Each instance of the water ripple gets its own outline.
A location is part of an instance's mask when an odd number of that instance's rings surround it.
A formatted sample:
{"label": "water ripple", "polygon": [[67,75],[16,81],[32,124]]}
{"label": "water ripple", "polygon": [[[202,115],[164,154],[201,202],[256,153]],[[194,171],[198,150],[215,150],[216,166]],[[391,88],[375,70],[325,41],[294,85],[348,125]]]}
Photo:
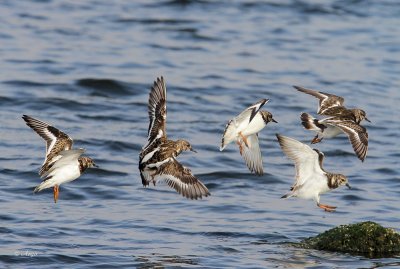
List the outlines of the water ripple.
{"label": "water ripple", "polygon": [[[400,186],[397,107],[400,100],[398,88],[397,31],[399,5],[393,1],[290,1],[210,1],[206,0],[126,1],[88,1],[84,3],[28,0],[26,1],[2,1],[0,21],[4,27],[0,30],[1,52],[4,58],[0,75],[0,138],[0,170],[2,185],[0,189],[2,246],[1,267],[41,268],[68,267],[97,268],[179,268],[183,267],[216,268],[379,267],[399,265],[396,259],[370,260],[348,255],[292,248],[288,245],[338,225],[368,220],[399,229],[399,204]],[[316,114],[317,100],[296,91],[291,85],[302,85],[346,97],[346,106],[364,108],[373,122],[364,124],[369,134],[369,152],[364,163],[357,159],[347,138],[343,135],[311,146],[325,152],[327,170],[340,172],[348,176],[353,189],[339,188],[323,195],[321,201],[338,206],[338,210],[330,214],[319,209],[313,200],[279,199],[293,184],[295,169],[293,162],[284,156],[273,134],[280,132],[309,144],[313,134],[302,127],[299,118],[301,111]],[[212,196],[196,201],[186,200],[164,183],[143,188],[137,166],[139,153],[146,140],[149,117],[147,110],[148,94],[154,79],[161,74],[167,79],[167,132],[170,139],[185,138],[195,146],[197,154],[183,153],[178,157],[210,190]],[[88,170],[76,181],[61,186],[59,202],[54,203],[51,188],[33,195],[33,189],[41,180],[37,173],[43,161],[45,144],[21,119],[22,114],[32,115],[52,124],[74,137],[74,147],[83,147],[101,168]],[[234,143],[220,153],[219,146],[226,122],[262,97],[271,99],[264,109],[272,112],[279,124],[269,124],[259,135],[265,173],[260,177],[250,174]]]}
{"label": "water ripple", "polygon": [[76,82],[76,85],[94,90],[91,94],[91,95],[96,96],[101,96],[105,97],[116,96],[130,95],[135,93],[129,90],[130,86],[126,83],[121,82],[109,79],[102,79],[84,78],[86,79],[81,79]]}

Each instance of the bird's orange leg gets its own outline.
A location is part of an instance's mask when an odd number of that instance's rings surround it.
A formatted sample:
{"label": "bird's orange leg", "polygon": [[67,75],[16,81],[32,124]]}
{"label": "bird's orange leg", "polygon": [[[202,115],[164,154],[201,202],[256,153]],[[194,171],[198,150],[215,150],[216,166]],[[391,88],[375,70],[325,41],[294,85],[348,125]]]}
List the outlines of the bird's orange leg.
{"label": "bird's orange leg", "polygon": [[323,138],[318,138],[318,135],[316,136],[312,139],[311,144],[315,144],[321,142]]}
{"label": "bird's orange leg", "polygon": [[59,194],[59,186],[57,185],[55,185],[53,189],[54,202],[57,203],[58,198]]}
{"label": "bird's orange leg", "polygon": [[336,211],[334,210],[338,207],[326,205],[324,204],[319,204],[318,202],[317,206],[321,208],[328,212],[331,212]]}
{"label": "bird's orange leg", "polygon": [[153,186],[156,186],[156,181],[154,179],[155,175],[153,174],[151,177],[151,181],[153,184]]}
{"label": "bird's orange leg", "polygon": [[240,131],[239,134],[242,139],[247,147],[249,147],[248,144],[247,137],[242,134]]}
{"label": "bird's orange leg", "polygon": [[239,141],[239,140],[236,142],[239,147],[240,154],[242,155],[243,149],[242,143],[240,142]]}
{"label": "bird's orange leg", "polygon": [[151,181],[153,184],[153,186],[156,186],[156,181],[154,179],[155,176],[158,171],[158,169],[156,169],[156,170],[151,176]]}

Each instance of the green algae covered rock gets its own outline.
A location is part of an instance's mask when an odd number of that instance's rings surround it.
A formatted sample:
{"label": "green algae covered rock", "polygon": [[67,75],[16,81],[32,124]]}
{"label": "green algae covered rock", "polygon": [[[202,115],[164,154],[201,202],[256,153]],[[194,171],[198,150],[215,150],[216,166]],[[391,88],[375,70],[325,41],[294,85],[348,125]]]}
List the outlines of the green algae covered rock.
{"label": "green algae covered rock", "polygon": [[372,258],[396,256],[400,254],[400,234],[393,229],[389,228],[385,228],[378,224],[370,221],[347,225],[342,225],[324,232],[315,237],[311,237],[302,241],[300,247],[312,249],[331,251],[361,255]]}

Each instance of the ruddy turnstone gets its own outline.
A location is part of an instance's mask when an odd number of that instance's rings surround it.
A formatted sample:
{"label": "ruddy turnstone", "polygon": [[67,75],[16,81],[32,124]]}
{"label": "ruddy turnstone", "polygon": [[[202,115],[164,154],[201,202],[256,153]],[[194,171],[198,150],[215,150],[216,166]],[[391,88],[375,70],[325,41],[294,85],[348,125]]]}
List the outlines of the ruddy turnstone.
{"label": "ruddy turnstone", "polygon": [[64,183],[70,182],[76,179],[88,168],[97,166],[90,157],[80,157],[86,151],[83,149],[72,149],[73,141],[68,135],[56,128],[46,123],[26,115],[22,116],[28,126],[32,128],[35,132],[45,140],[46,144],[46,154],[44,162],[39,172],[43,182],[34,189],[34,193],[53,187],[54,202],[57,202],[59,194],[59,186]]}
{"label": "ruddy turnstone", "polygon": [[235,141],[239,147],[240,154],[242,155],[250,171],[258,175],[263,175],[263,168],[262,157],[259,145],[258,134],[270,121],[277,123],[273,118],[272,114],[265,110],[260,110],[263,105],[267,103],[270,99],[262,99],[246,109],[237,116],[228,122],[225,128],[220,149],[221,152],[227,145],[233,141]]}
{"label": "ruddy turnstone", "polygon": [[318,114],[327,116],[327,118],[321,119],[316,119],[307,113],[302,113],[300,119],[301,117],[302,124],[307,130],[311,130],[317,132],[317,134],[311,142],[312,144],[320,142],[324,138],[331,138],[343,133],[347,135],[358,158],[362,161],[365,159],[368,148],[368,134],[366,128],[360,125],[360,122],[365,119],[366,121],[370,122],[367,118],[364,110],[358,109],[348,109],[343,106],[344,98],[331,94],[308,89],[297,86],[293,86],[298,90],[302,92],[313,96],[319,99]]}
{"label": "ruddy turnstone", "polygon": [[295,182],[291,189],[291,191],[280,198],[297,197],[307,199],[312,199],[317,202],[317,206],[327,211],[332,212],[336,207],[323,204],[320,203],[320,195],[324,193],[344,185],[350,188],[347,177],[341,174],[335,174],[325,171],[322,166],[324,158],[324,154],[317,149],[313,149],[307,145],[288,137],[276,134],[280,145],[283,151],[287,156],[289,158],[294,161],[296,171]]}
{"label": "ruddy turnstone", "polygon": [[366,116],[366,112],[361,109],[347,109],[344,105],[344,98],[339,96],[305,88],[300,86],[292,86],[299,91],[313,96],[319,99],[319,104],[318,108],[317,113],[321,115],[340,117],[344,117],[354,121],[355,123],[360,124],[362,120],[370,121]]}
{"label": "ruddy turnstone", "polygon": [[176,159],[181,152],[189,150],[195,152],[188,141],[180,139],[175,141],[167,139],[166,130],[166,116],[167,112],[166,105],[166,86],[163,77],[156,79],[149,95],[148,110],[150,121],[148,131],[148,141],[140,153],[139,158],[139,168],[143,186],[147,186],[152,182],[155,186],[157,181],[164,180],[168,185],[187,198],[196,199],[208,196],[210,194],[206,186],[192,174],[190,170],[179,163]]}

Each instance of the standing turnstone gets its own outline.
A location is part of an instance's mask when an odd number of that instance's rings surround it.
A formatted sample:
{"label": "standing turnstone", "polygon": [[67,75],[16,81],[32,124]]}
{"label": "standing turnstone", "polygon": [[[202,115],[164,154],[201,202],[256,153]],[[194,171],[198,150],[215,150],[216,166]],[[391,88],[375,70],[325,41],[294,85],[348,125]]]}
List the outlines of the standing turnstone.
{"label": "standing turnstone", "polygon": [[53,187],[54,202],[57,202],[59,194],[59,185],[72,181],[76,179],[88,168],[93,167],[97,167],[91,158],[87,157],[81,157],[85,150],[81,149],[73,150],[72,148],[73,140],[68,135],[54,127],[46,123],[26,115],[22,116],[28,126],[30,127],[46,141],[46,156],[43,164],[39,172],[39,174],[43,180],[41,184],[36,187],[34,191],[35,193],[47,188]]}
{"label": "standing turnstone", "polygon": [[327,211],[332,212],[337,207],[321,204],[319,195],[344,185],[350,188],[347,177],[341,174],[335,174],[325,171],[322,166],[324,158],[324,154],[316,149],[311,149],[309,146],[291,138],[276,134],[280,145],[283,151],[287,156],[289,158],[294,161],[296,170],[295,182],[291,189],[291,191],[280,198],[297,197],[307,199],[312,199],[317,202],[317,206]]}
{"label": "standing turnstone", "polygon": [[268,99],[262,99],[242,112],[237,116],[228,122],[225,128],[220,149],[221,152],[230,142],[234,141],[238,144],[240,153],[244,158],[246,164],[251,172],[255,172],[256,175],[263,175],[263,168],[262,157],[259,145],[258,134],[270,121],[277,123],[270,112],[263,110],[261,112],[260,108],[270,100]]}
{"label": "standing turnstone", "polygon": [[307,130],[311,130],[317,132],[317,134],[311,142],[312,144],[320,142],[324,138],[331,138],[343,133],[347,135],[358,158],[362,161],[365,159],[368,148],[368,134],[366,128],[360,125],[360,122],[365,119],[366,121],[370,122],[366,117],[365,111],[360,109],[348,109],[343,106],[344,98],[331,94],[316,91],[297,86],[294,86],[297,90],[315,97],[319,99],[318,114],[327,116],[328,117],[320,120],[313,118],[309,113],[302,113],[301,117],[302,124]]}
{"label": "standing turnstone", "polygon": [[166,133],[166,86],[163,77],[156,80],[149,94],[148,111],[150,121],[148,131],[148,141],[140,153],[139,158],[139,168],[143,186],[148,186],[151,181],[155,185],[158,180],[164,180],[168,185],[187,198],[196,199],[208,196],[210,194],[206,186],[191,173],[190,169],[183,166],[176,160],[177,156],[183,151],[190,150],[195,152],[189,142],[185,140],[168,140]]}

